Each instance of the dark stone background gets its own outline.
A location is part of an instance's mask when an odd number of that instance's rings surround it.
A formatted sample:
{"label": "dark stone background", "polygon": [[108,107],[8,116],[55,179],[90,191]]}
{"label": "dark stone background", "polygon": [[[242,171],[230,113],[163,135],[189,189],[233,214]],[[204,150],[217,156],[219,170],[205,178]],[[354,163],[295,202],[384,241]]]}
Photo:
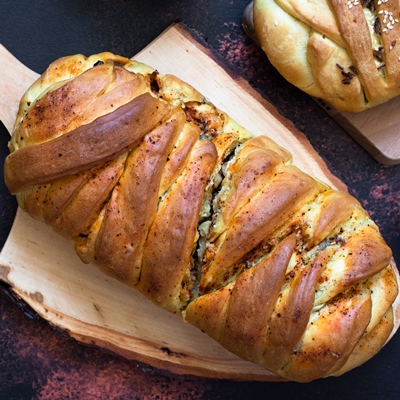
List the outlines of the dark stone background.
{"label": "dark stone background", "polygon": [[[330,168],[348,187],[350,192],[359,199],[380,227],[383,235],[393,250],[396,261],[400,265],[400,166],[385,166],[375,161],[309,97],[286,82],[274,69],[260,50],[244,33],[241,27],[241,17],[249,0],[159,0],[113,0],[42,0],[29,0],[0,1],[0,43],[29,68],[40,73],[55,59],[68,54],[81,53],[88,55],[108,50],[131,58],[173,22],[182,21],[201,36],[226,65],[247,80],[284,116],[303,132]],[[400,339],[399,334],[371,361],[339,378],[329,378],[307,384],[285,383],[260,383],[205,379],[187,376],[179,376],[145,366],[79,343],[59,333],[12,297],[4,284],[0,296],[0,399],[257,399],[355,399],[400,399],[399,371],[400,367]],[[0,249],[3,245],[14,218],[16,204],[1,182],[0,189]],[[0,123],[0,149],[1,161],[7,154],[8,133]]]}

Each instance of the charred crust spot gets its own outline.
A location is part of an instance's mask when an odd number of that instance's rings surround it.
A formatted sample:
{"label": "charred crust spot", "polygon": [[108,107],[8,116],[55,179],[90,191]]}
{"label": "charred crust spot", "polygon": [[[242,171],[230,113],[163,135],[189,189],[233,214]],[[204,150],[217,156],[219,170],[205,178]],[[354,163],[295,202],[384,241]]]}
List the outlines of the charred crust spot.
{"label": "charred crust spot", "polygon": [[375,11],[375,5],[374,0],[361,0],[361,2],[362,6],[363,6],[369,9],[373,12]]}
{"label": "charred crust spot", "polygon": [[301,310],[297,308],[296,309],[293,316],[292,321],[295,325],[298,322],[302,315],[303,314]]}
{"label": "charred crust spot", "polygon": [[376,68],[379,70],[385,67],[386,65],[387,64],[383,63]]}
{"label": "charred crust spot", "polygon": [[352,65],[348,67],[349,71],[346,71],[344,67],[341,65],[337,63],[336,66],[340,69],[341,73],[344,77],[344,78],[342,81],[343,84],[350,84],[352,79],[358,74],[356,67],[355,67]]}
{"label": "charred crust spot", "polygon": [[160,92],[160,84],[158,78],[159,74],[160,73],[156,70],[149,75],[150,81],[150,86],[151,90],[153,93],[157,93]]}
{"label": "charred crust spot", "polygon": [[349,67],[349,68],[354,75],[358,75],[358,73],[356,67],[352,66]]}
{"label": "charred crust spot", "polygon": [[351,72],[347,72],[343,71],[341,73],[344,77],[349,79],[350,81],[355,75],[355,74]]}
{"label": "charred crust spot", "polygon": [[342,70],[341,73],[344,77],[344,79],[342,81],[343,84],[350,84],[352,79],[353,79],[355,75],[356,77],[356,73],[355,73],[351,71],[346,72],[345,70]]}
{"label": "charred crust spot", "polygon": [[384,50],[383,46],[379,46],[378,49],[374,50],[373,51],[373,55],[376,60],[380,62],[384,61],[383,60],[383,54]]}
{"label": "charred crust spot", "polygon": [[381,35],[382,31],[381,32],[381,27],[379,18],[377,17],[374,22],[374,27],[373,25],[374,31],[377,35]]}

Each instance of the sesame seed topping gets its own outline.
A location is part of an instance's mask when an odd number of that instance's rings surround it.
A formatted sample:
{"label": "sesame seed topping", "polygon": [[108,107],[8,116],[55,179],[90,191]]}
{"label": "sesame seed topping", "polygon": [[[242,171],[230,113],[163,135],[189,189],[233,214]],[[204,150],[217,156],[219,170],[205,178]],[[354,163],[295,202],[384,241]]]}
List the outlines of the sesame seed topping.
{"label": "sesame seed topping", "polygon": [[[394,29],[394,24],[398,23],[400,21],[399,20],[394,18],[393,16],[393,12],[386,10],[381,10],[377,13],[380,15],[383,15],[382,24],[384,26],[382,30],[383,33],[387,33],[391,30]],[[383,3],[385,3],[389,0],[379,0]]]}
{"label": "sesame seed topping", "polygon": [[355,6],[359,5],[359,0],[348,0],[347,3],[348,8],[351,9],[352,9],[353,6]]}

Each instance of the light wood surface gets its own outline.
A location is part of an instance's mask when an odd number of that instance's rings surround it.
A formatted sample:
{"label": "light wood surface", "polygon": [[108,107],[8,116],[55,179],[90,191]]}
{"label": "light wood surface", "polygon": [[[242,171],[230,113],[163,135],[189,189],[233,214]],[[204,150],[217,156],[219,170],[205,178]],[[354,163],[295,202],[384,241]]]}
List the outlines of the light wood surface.
{"label": "light wood surface", "polygon": [[396,165],[400,163],[400,96],[368,110],[358,113],[351,113],[340,111],[332,107],[318,99],[315,99],[320,106],[325,109],[330,116],[334,119],[373,157],[382,164],[391,165]]}
{"label": "light wood surface", "polygon": [[[93,266],[82,264],[70,244],[56,234],[48,227],[35,221],[19,208],[8,239],[0,255],[0,279],[11,285],[14,291],[40,315],[52,324],[64,330],[73,337],[83,342],[97,345],[136,360],[180,374],[193,374],[208,377],[264,381],[282,380],[271,373],[228,352],[200,331],[182,321],[180,317],[161,310],[136,291],[106,276]],[[179,25],[173,25],[134,58],[158,69],[162,74],[173,73],[192,85],[210,99],[215,105],[229,114],[237,121],[255,134],[266,134],[293,153],[295,164],[312,175],[342,190],[347,188],[330,171],[303,135],[295,129],[291,123],[284,119],[243,80],[231,77],[213,58],[211,53],[191,37],[189,33]],[[11,132],[19,100],[23,93],[38,75],[20,64],[5,48],[0,46],[0,57],[4,66],[0,79],[0,118]],[[399,305],[396,301],[396,330],[399,324]]]}

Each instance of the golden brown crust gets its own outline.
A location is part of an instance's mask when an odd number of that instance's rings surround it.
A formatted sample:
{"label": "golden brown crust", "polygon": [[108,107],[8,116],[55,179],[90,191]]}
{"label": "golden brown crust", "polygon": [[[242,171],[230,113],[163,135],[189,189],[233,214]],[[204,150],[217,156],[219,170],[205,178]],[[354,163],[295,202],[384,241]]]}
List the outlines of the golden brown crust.
{"label": "golden brown crust", "polygon": [[[12,191],[17,191],[18,202],[32,217],[44,222],[71,241],[82,261],[96,265],[107,274],[139,290],[156,304],[172,312],[181,314],[185,320],[201,329],[229,350],[286,378],[303,382],[329,375],[339,375],[369,359],[384,345],[393,327],[392,305],[398,292],[390,251],[373,222],[357,200],[314,179],[291,164],[291,155],[267,137],[254,137],[190,86],[172,76],[162,76],[148,66],[107,53],[87,58],[79,55],[56,61],[23,97],[10,145],[11,153],[6,162],[6,181]],[[31,172],[22,173],[28,155],[35,165]],[[66,156],[63,162],[57,162],[60,141]],[[38,109],[45,106],[46,119],[39,118]],[[72,88],[74,93],[63,98]]]}
{"label": "golden brown crust", "polygon": [[[142,94],[118,108],[115,112],[103,115],[92,122],[84,125],[46,142],[39,141],[37,145],[26,146],[11,154],[7,157],[4,167],[5,181],[12,194],[28,187],[46,183],[50,183],[62,178],[111,160],[117,156],[125,153],[136,146],[153,127],[169,113],[169,109],[165,104],[154,98],[149,94]],[[110,130],[114,132],[113,138],[109,134]],[[30,168],[25,167],[30,164]]]}
{"label": "golden brown crust", "polygon": [[143,261],[138,289],[152,298],[158,305],[171,311],[180,311],[182,307],[189,300],[186,298],[180,300],[183,278],[193,268],[191,258],[195,245],[197,233],[198,218],[205,188],[208,182],[208,178],[216,162],[217,156],[216,149],[212,142],[204,141],[198,141],[195,146],[184,172],[171,189],[166,197],[161,203],[154,222],[149,233],[143,253]]}
{"label": "golden brown crust", "polygon": [[394,324],[393,310],[391,307],[375,327],[373,331],[361,338],[361,339],[354,348],[348,359],[341,368],[331,373],[332,376],[339,376],[351,369],[361,365],[379,352],[381,348],[381,343],[386,341],[393,330]]}
{"label": "golden brown crust", "polygon": [[184,123],[184,113],[179,109],[162,125],[152,130],[130,154],[125,162],[124,171],[118,182],[118,186],[112,191],[112,195],[108,203],[94,250],[96,257],[96,263],[101,266],[103,270],[115,275],[128,284],[133,286],[139,281],[144,247],[150,228],[154,221],[159,199],[158,191],[161,174],[167,158]]}
{"label": "golden brown crust", "polygon": [[319,185],[314,179],[303,173],[293,166],[282,167],[282,168],[270,183],[261,189],[235,216],[230,224],[228,229],[221,234],[205,255],[207,261],[203,267],[200,290],[204,291],[209,290],[224,281],[229,269],[244,256],[254,248],[264,239],[272,234],[277,228],[286,223],[300,207],[317,196]]}
{"label": "golden brown crust", "polygon": [[[369,321],[371,309],[371,302],[370,298],[362,293],[354,293],[349,297],[345,296],[337,298],[338,300],[330,304],[315,318],[306,331],[301,350],[283,367],[283,375],[294,376],[297,381],[306,382],[316,378],[318,376],[326,376],[335,371],[345,363],[355,346],[362,336]],[[318,367],[315,361],[318,360]]]}
{"label": "golden brown crust", "polygon": [[[269,329],[270,325],[269,321],[275,307],[285,276],[286,270],[295,246],[296,241],[293,234],[284,239],[271,254],[254,267],[243,272],[236,281],[231,297],[227,313],[223,338],[219,341],[228,349],[254,362],[262,363],[262,356],[272,339]],[[279,353],[281,349],[276,346],[275,351]],[[269,360],[275,357],[268,355]],[[303,318],[308,319],[304,314]],[[247,295],[252,292],[252,296]],[[252,310],[251,315],[248,310]]]}
{"label": "golden brown crust", "polygon": [[286,79],[310,95],[322,98],[338,109],[351,112],[358,112],[382,103],[398,95],[400,78],[399,45],[400,34],[399,15],[399,5],[397,0],[390,0],[383,2],[370,2],[339,0],[320,0],[316,2],[310,2],[299,0],[254,0],[254,27],[261,45],[271,62]]}

